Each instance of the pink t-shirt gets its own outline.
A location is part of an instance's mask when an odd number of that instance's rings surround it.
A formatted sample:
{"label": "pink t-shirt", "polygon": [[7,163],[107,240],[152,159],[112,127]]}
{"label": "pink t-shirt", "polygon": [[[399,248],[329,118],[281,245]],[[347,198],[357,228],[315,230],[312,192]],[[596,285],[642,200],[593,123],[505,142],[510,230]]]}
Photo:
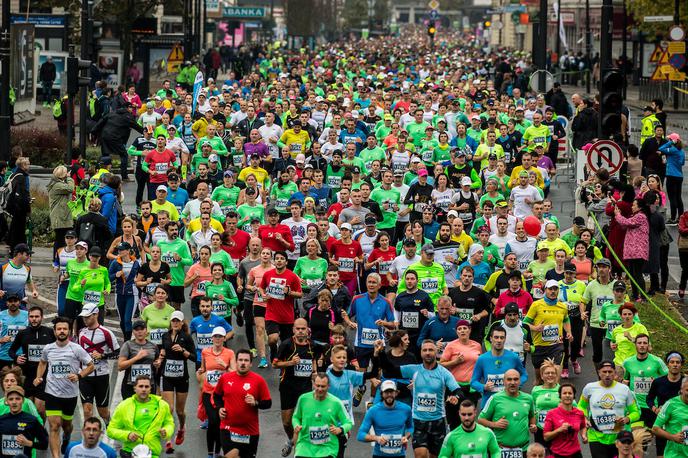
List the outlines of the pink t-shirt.
{"label": "pink t-shirt", "polygon": [[[251,269],[248,274],[248,278],[253,279],[252,286],[259,287],[262,281],[263,275],[269,270],[275,269],[273,268],[275,267],[271,265],[264,269],[260,264]],[[260,295],[260,294],[257,290],[253,300],[253,304],[258,306],[265,307],[267,305],[264,297]]]}
{"label": "pink t-shirt", "polygon": [[580,430],[585,427],[585,415],[579,408],[573,408],[569,412],[560,406],[549,411],[546,416],[543,431],[548,432],[554,431],[566,422],[570,424],[572,429],[558,435],[551,441],[550,446],[551,451],[558,455],[569,456],[581,451],[578,435]]}
{"label": "pink t-shirt", "polygon": [[210,265],[206,268],[202,267],[199,263],[194,263],[189,269],[187,273],[188,278],[194,274],[198,274],[198,277],[193,281],[192,285],[192,290],[191,297],[201,296],[205,296],[205,281],[211,282],[212,280],[211,268]]}
{"label": "pink t-shirt", "polygon": [[471,340],[466,344],[462,344],[459,339],[457,339],[447,344],[442,355],[442,360],[454,360],[459,354],[463,354],[464,360],[463,362],[455,366],[450,370],[456,381],[460,383],[469,383],[471,379],[475,364],[482,351],[481,344]]}

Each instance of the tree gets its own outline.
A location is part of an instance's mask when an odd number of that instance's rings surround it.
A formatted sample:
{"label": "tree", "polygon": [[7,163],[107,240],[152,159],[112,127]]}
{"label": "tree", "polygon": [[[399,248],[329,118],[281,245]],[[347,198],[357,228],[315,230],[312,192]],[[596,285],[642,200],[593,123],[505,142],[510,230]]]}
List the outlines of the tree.
{"label": "tree", "polygon": [[[653,37],[659,34],[663,39],[668,32],[669,23],[646,23],[641,19],[645,16],[660,15],[673,15],[675,2],[672,0],[627,0],[626,4],[628,16],[636,19],[637,27],[643,32]],[[680,23],[684,24],[688,23],[688,10],[685,6],[685,0],[678,0],[682,5],[680,9]]]}
{"label": "tree", "polygon": [[343,15],[345,26],[347,28],[361,28],[361,26],[367,26],[368,22],[368,2],[365,0],[345,0],[344,4]]}

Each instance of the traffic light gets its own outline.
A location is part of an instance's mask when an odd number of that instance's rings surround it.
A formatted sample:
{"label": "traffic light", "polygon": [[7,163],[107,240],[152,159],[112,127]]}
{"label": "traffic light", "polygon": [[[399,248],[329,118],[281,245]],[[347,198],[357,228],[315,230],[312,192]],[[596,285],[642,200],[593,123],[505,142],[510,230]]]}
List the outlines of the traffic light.
{"label": "traffic light", "polygon": [[80,87],[89,86],[90,82],[90,77],[86,76],[81,76],[81,70],[88,70],[91,65],[91,61],[87,60],[83,60],[75,57],[67,57],[67,93],[70,95],[74,95],[78,92]]}
{"label": "traffic light", "polygon": [[90,20],[91,34],[90,39],[95,40],[96,40],[102,37],[103,27],[103,23],[102,21],[98,21]]}
{"label": "traffic light", "polygon": [[430,22],[428,25],[427,33],[432,39],[436,33],[436,27],[434,22]]}
{"label": "traffic light", "polygon": [[620,133],[621,125],[621,112],[623,105],[623,89],[625,85],[625,80],[620,70],[616,69],[603,69],[600,83],[600,117],[602,134],[604,138],[608,138],[616,134]]}
{"label": "traffic light", "polygon": [[487,20],[488,21],[484,21],[483,26],[484,24],[484,28],[490,28],[492,24],[491,21]]}

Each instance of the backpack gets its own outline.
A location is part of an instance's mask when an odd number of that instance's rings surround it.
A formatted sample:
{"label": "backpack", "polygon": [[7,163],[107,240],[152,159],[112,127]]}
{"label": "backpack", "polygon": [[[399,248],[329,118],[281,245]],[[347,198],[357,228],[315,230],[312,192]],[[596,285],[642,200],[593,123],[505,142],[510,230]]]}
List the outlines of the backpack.
{"label": "backpack", "polygon": [[85,241],[91,246],[95,243],[95,224],[89,221],[81,224],[79,230],[78,239],[81,241]]}
{"label": "backpack", "polygon": [[52,112],[54,119],[58,119],[62,117],[63,112],[62,110],[62,106],[63,104],[61,99],[57,99],[59,100],[56,100],[52,108]]}
{"label": "backpack", "polygon": [[14,184],[15,178],[20,174],[14,173],[0,188],[0,213],[3,214],[11,213],[15,209],[17,202],[20,197],[19,193],[14,189]]}

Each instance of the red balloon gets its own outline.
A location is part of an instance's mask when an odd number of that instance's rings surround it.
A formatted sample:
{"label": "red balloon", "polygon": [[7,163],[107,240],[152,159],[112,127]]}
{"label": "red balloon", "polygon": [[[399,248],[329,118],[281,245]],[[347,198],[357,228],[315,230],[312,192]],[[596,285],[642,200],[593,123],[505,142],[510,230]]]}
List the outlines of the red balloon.
{"label": "red balloon", "polygon": [[530,215],[524,219],[524,229],[527,234],[531,236],[535,237],[539,235],[541,230],[541,224],[537,217]]}

